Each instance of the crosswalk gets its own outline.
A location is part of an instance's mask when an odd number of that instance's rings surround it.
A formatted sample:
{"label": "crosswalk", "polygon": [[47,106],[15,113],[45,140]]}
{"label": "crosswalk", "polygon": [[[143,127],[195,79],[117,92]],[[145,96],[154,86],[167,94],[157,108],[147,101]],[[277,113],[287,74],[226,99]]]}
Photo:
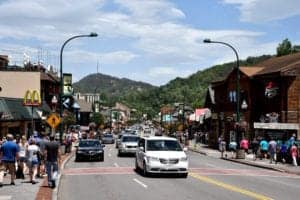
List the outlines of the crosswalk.
{"label": "crosswalk", "polygon": [[[191,168],[190,167],[189,172],[207,176],[212,175],[233,176],[253,176],[257,177],[258,176],[278,177],[299,178],[300,180],[300,176],[275,171],[267,170],[244,169],[235,169],[213,168]],[[77,175],[108,174],[134,174],[136,173],[133,167],[97,167],[95,168],[72,168],[66,169],[63,171],[63,175]]]}

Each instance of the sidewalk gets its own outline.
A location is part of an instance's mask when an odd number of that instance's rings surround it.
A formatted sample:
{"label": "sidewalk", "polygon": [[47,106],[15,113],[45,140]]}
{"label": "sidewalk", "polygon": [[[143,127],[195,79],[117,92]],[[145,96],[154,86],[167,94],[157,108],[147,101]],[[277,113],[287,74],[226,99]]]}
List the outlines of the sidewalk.
{"label": "sidewalk", "polygon": [[[48,182],[47,180],[47,176],[40,178],[37,179],[38,183],[36,184],[31,184],[29,181],[29,177],[30,176],[26,175],[25,179],[16,179],[15,181],[15,185],[10,185],[10,174],[7,174],[4,179],[3,184],[4,184],[2,188],[0,188],[0,200],[20,200],[18,199],[27,200],[51,200],[52,198],[52,193],[57,191],[57,189],[52,189],[47,186]],[[71,155],[71,153],[66,154],[62,155],[62,159],[61,166]],[[53,194],[54,197],[57,194]]]}
{"label": "sidewalk", "polygon": [[206,145],[198,143],[196,145],[192,144],[189,145],[188,150],[193,151],[207,156],[224,159],[225,160],[238,163],[257,167],[262,168],[278,171],[293,174],[300,175],[300,166],[296,167],[288,163],[287,164],[283,164],[279,162],[276,165],[275,163],[271,164],[270,163],[269,159],[264,159],[260,160],[260,159],[253,160],[253,154],[246,154],[245,159],[241,159],[231,158],[231,152],[225,152],[227,153],[227,157],[221,158],[221,152],[215,149],[210,148]]}

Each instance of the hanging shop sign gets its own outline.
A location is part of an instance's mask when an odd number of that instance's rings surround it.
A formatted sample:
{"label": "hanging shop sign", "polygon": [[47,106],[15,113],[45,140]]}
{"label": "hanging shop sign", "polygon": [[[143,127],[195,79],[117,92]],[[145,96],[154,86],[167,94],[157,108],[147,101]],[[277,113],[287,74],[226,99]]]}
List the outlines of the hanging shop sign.
{"label": "hanging shop sign", "polygon": [[271,81],[267,83],[265,87],[265,96],[268,98],[272,98],[276,96],[277,96],[279,89],[279,88],[276,83],[275,83]]}
{"label": "hanging shop sign", "polygon": [[63,76],[63,95],[66,96],[72,96],[73,94],[72,79],[72,74],[68,73],[64,73]]}
{"label": "hanging shop sign", "polygon": [[23,105],[26,106],[40,106],[41,104],[41,98],[40,93],[36,90],[27,90],[25,93],[23,101]]}

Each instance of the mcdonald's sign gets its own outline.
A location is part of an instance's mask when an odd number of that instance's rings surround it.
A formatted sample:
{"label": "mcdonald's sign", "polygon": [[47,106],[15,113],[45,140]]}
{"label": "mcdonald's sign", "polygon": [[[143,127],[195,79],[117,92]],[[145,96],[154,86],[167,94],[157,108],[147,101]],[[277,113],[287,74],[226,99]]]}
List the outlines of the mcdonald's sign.
{"label": "mcdonald's sign", "polygon": [[36,90],[27,90],[25,93],[23,103],[24,106],[40,106],[41,104],[41,98],[40,93]]}

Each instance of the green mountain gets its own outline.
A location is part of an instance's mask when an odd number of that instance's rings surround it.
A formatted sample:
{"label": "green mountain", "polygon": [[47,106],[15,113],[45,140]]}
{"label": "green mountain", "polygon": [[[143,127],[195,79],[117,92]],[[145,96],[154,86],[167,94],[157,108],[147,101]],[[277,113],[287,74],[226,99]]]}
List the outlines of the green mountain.
{"label": "green mountain", "polygon": [[79,81],[73,84],[74,91],[84,93],[100,93],[101,97],[105,104],[109,105],[113,105],[116,101],[120,101],[121,97],[128,95],[128,93],[135,92],[135,91],[139,92],[148,91],[157,87],[151,85],[151,84],[135,81],[129,79],[123,78],[122,79],[99,73],[91,74],[85,77]]}
{"label": "green mountain", "polygon": [[[161,106],[164,105],[172,105],[176,102],[183,102],[187,105],[189,105],[194,108],[199,107],[203,107],[208,86],[212,82],[224,79],[233,68],[236,67],[236,62],[232,62],[219,65],[217,65],[195,73],[186,78],[176,78],[165,85],[158,87],[153,86],[149,84],[128,80],[130,79],[121,79],[101,74],[93,74],[86,77],[74,84],[74,90],[77,91],[94,93],[95,91],[101,93],[104,101],[111,105],[112,105],[117,101],[121,102],[129,106],[129,107],[137,109],[140,114],[147,113],[150,117],[154,117],[158,113]],[[245,60],[240,60],[240,66],[252,66],[269,58],[272,56],[266,55],[256,57],[250,57]]]}

